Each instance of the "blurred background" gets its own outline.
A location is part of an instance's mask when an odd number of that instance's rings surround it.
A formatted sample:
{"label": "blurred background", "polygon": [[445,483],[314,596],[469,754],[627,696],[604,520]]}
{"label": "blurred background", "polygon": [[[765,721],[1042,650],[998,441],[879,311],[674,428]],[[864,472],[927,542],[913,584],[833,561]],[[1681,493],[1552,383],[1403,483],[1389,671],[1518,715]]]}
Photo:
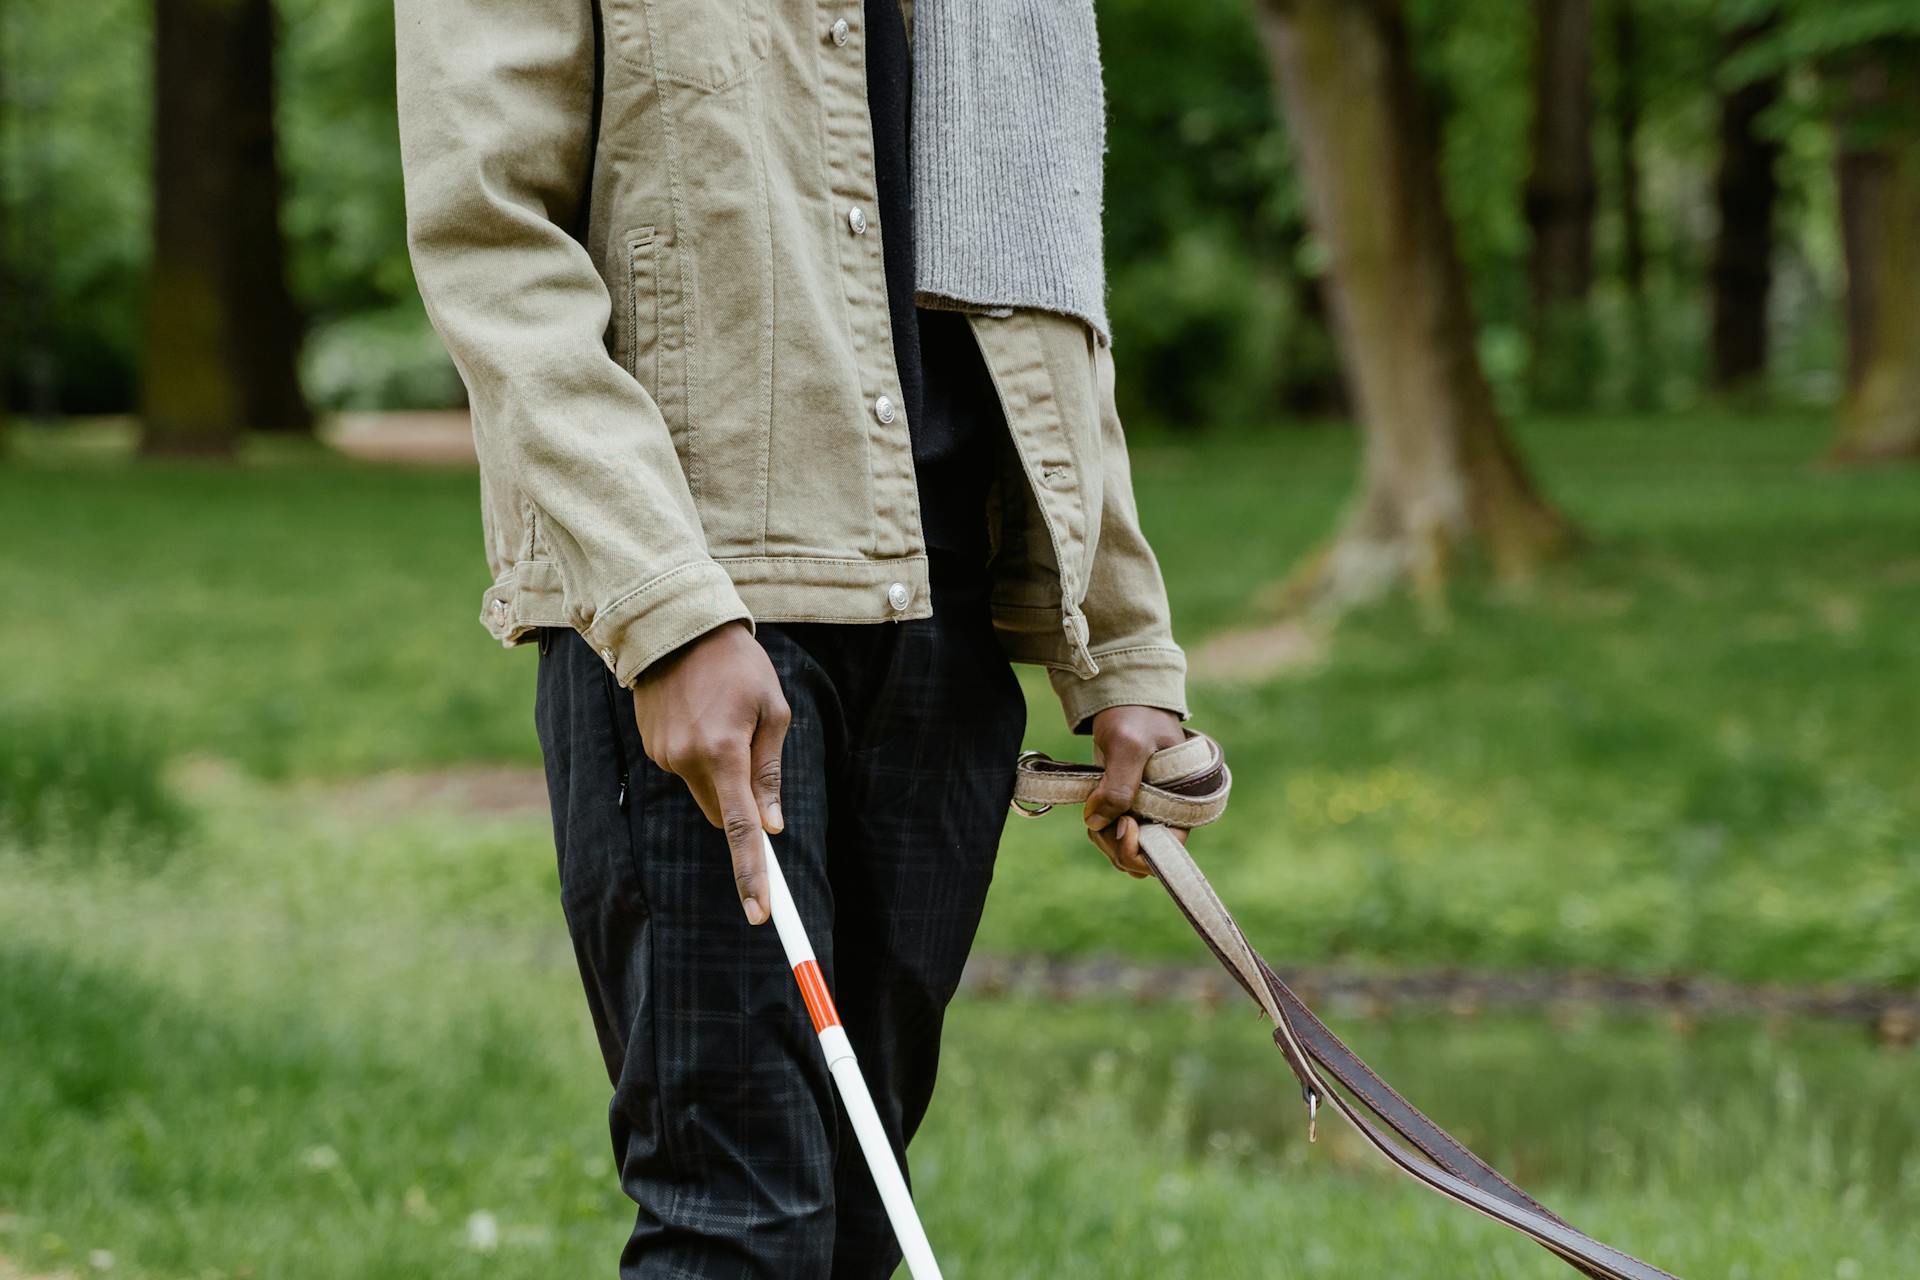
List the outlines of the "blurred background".
{"label": "blurred background", "polygon": [[[1911,1275],[1920,1209],[1920,639],[1920,0],[1099,0],[1110,114],[1106,227],[1116,359],[1141,505],[1193,664],[1196,723],[1226,741],[1239,781],[1232,814],[1194,846],[1253,940],[1408,1095],[1587,1230],[1695,1278]],[[531,713],[532,653],[499,654],[473,619],[486,580],[463,394],[415,295],[406,258],[392,81],[392,7],[371,0],[17,0],[0,6],[0,559],[11,604],[0,622],[0,1279],[536,1276],[605,1273],[626,1229],[601,1120],[606,1091],[559,913]],[[914,1171],[931,1232],[951,1277],[1555,1276],[1557,1263],[1383,1172],[1331,1125],[1310,1148],[1291,1078],[1162,894],[1119,877],[1064,818],[1012,827]],[[1042,681],[1030,680],[1031,746],[1080,755]]]}

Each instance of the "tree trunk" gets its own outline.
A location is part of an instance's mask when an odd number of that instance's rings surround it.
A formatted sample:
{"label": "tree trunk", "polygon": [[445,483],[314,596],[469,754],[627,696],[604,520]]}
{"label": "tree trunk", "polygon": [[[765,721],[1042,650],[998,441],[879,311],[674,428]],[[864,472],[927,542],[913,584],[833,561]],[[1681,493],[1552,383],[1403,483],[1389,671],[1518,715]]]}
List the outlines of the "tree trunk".
{"label": "tree trunk", "polygon": [[1867,54],[1847,72],[1838,165],[1844,251],[1847,267],[1848,382],[1834,454],[1839,461],[1862,462],[1920,458],[1920,59],[1909,46]]}
{"label": "tree trunk", "polygon": [[1330,251],[1331,300],[1347,375],[1363,427],[1365,450],[1362,490],[1344,528],[1295,584],[1303,600],[1344,605],[1405,583],[1434,600],[1459,552],[1484,550],[1501,576],[1518,579],[1571,542],[1571,527],[1537,495],[1502,427],[1478,358],[1464,278],[1442,192],[1432,122],[1417,80],[1400,0],[1261,0],[1260,26],[1279,84],[1315,230]]}
{"label": "tree trunk", "polygon": [[143,325],[142,450],[149,455],[230,456],[248,425],[303,426],[309,420],[296,378],[299,323],[287,290],[279,220],[279,176],[273,141],[271,0],[155,0],[152,251]]}
{"label": "tree trunk", "polygon": [[[1712,265],[1711,382],[1722,393],[1747,387],[1764,376],[1767,363],[1767,307],[1771,289],[1774,218],[1779,188],[1776,169],[1782,146],[1762,129],[1761,117],[1779,101],[1782,79],[1778,74],[1749,81],[1724,94],[1720,101],[1719,168],[1716,183],[1718,233]],[[1729,60],[1776,26],[1775,16],[1737,28],[1728,35],[1723,56]]]}
{"label": "tree trunk", "polygon": [[289,288],[281,214],[282,181],[275,124],[277,27],[272,0],[241,0],[236,33],[232,120],[235,165],[230,234],[232,315],[242,320],[233,336],[245,423],[258,430],[310,432],[314,423],[297,375],[303,322]]}
{"label": "tree trunk", "polygon": [[142,396],[143,450],[150,454],[230,455],[244,426],[243,395],[229,342],[234,327],[227,284],[227,206],[232,194],[227,114],[231,100],[225,81],[236,0],[155,0],[152,253],[144,315]]}
{"label": "tree trunk", "polygon": [[1628,331],[1626,341],[1630,366],[1627,372],[1627,397],[1633,408],[1649,408],[1655,400],[1654,365],[1646,291],[1648,257],[1645,200],[1637,144],[1643,111],[1639,23],[1636,0],[1614,0],[1612,15],[1614,67],[1614,92],[1611,112],[1614,138],[1615,182],[1621,229],[1620,276],[1626,302]]}
{"label": "tree trunk", "polygon": [[1531,139],[1531,168],[1526,190],[1526,215],[1532,234],[1530,273],[1533,314],[1532,388],[1537,401],[1561,406],[1585,400],[1590,351],[1586,303],[1592,282],[1596,190],[1593,125],[1591,0],[1535,0],[1536,27],[1533,72],[1534,115]]}

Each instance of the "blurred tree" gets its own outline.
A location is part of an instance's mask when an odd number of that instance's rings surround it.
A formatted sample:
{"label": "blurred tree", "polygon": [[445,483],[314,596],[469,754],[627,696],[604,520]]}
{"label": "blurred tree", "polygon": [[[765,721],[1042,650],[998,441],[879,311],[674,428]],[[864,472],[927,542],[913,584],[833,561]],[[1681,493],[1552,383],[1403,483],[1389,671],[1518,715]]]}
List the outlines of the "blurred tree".
{"label": "blurred tree", "polygon": [[1858,0],[1840,7],[1814,0],[1734,0],[1748,17],[1774,20],[1731,62],[1729,80],[1755,79],[1801,65],[1817,69],[1826,88],[1834,129],[1841,238],[1846,268],[1847,376],[1834,455],[1845,461],[1920,460],[1920,0]]}
{"label": "blurred tree", "polygon": [[1298,600],[1345,604],[1408,582],[1421,597],[1435,601],[1458,552],[1483,549],[1502,576],[1523,577],[1543,558],[1569,547],[1571,526],[1538,496],[1501,424],[1474,345],[1474,323],[1438,172],[1436,127],[1413,61],[1405,15],[1398,0],[1261,0],[1260,29],[1274,67],[1314,230],[1329,252],[1333,308],[1348,376],[1363,425],[1365,454],[1362,490],[1344,528],[1294,582]]}
{"label": "blurred tree", "polygon": [[[1779,100],[1784,76],[1778,72],[1741,79],[1722,91],[1719,102],[1719,152],[1715,191],[1717,230],[1711,272],[1711,385],[1721,393],[1750,387],[1765,375],[1767,366],[1768,304],[1772,283],[1775,213],[1779,190],[1777,171],[1781,145],[1763,119]],[[1766,38],[1777,25],[1777,13],[1735,25],[1724,38],[1729,62],[1736,61],[1743,50]]]}
{"label": "blurred tree", "polygon": [[143,323],[141,409],[144,424],[143,449],[150,453],[230,454],[244,426],[242,384],[233,362],[226,208],[231,196],[231,163],[226,140],[230,102],[226,62],[238,0],[155,0],[152,249]]}
{"label": "blurred tree", "polygon": [[1593,365],[1587,301],[1593,280],[1594,228],[1597,199],[1593,137],[1593,18],[1591,0],[1535,0],[1531,160],[1525,195],[1527,220],[1532,233],[1530,264],[1532,346],[1530,380],[1534,403],[1560,407],[1587,402]]}
{"label": "blurred tree", "polygon": [[241,0],[235,18],[232,89],[233,103],[229,117],[233,135],[234,190],[229,210],[229,276],[234,297],[232,314],[239,322],[232,335],[233,357],[241,382],[242,411],[246,424],[258,430],[310,432],[314,423],[297,374],[303,322],[290,290],[281,204],[283,186],[277,132],[277,20],[272,0]]}
{"label": "blurred tree", "polygon": [[1315,270],[1268,77],[1245,0],[1101,0],[1098,11],[1109,112],[1105,223],[1112,322],[1124,354],[1115,365],[1121,400],[1137,418],[1179,427],[1271,419],[1277,404],[1309,410],[1326,406],[1326,384],[1338,382],[1338,365],[1314,316]]}
{"label": "blurred tree", "polygon": [[1648,257],[1645,194],[1639,155],[1639,144],[1645,97],[1641,51],[1640,21],[1636,0],[1613,0],[1611,15],[1612,51],[1614,60],[1610,118],[1613,141],[1615,195],[1620,225],[1619,274],[1627,312],[1625,385],[1627,402],[1636,409],[1644,409],[1653,402],[1651,336],[1647,300]]}
{"label": "blurred tree", "polygon": [[273,22],[270,0],[155,0],[152,248],[143,320],[142,450],[149,454],[229,455],[256,411],[272,426],[303,426],[308,421],[296,378],[299,326],[287,290],[279,227],[279,172],[274,153],[272,104]]}
{"label": "blurred tree", "polygon": [[1849,375],[1835,455],[1850,462],[1920,457],[1920,43],[1889,42],[1856,53],[1844,74],[1839,175],[1842,228],[1848,279]]}

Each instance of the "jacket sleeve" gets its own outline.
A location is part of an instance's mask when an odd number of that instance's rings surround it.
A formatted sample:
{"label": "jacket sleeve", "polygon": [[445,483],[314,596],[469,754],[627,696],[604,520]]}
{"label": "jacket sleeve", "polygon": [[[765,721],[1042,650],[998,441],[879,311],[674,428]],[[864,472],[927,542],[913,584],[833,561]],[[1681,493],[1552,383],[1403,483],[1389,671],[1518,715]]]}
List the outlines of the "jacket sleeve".
{"label": "jacket sleeve", "polygon": [[410,251],[421,295],[469,390],[483,482],[490,490],[513,492],[526,507],[530,543],[519,554],[553,559],[562,580],[569,619],[626,683],[656,659],[719,624],[751,618],[725,571],[711,557],[667,427],[652,396],[609,355],[603,339],[612,306],[607,288],[576,235],[589,185],[596,85],[593,0],[396,0],[398,103]]}
{"label": "jacket sleeve", "polygon": [[1061,669],[1049,669],[1050,680],[1074,732],[1088,732],[1095,713],[1117,705],[1154,706],[1187,718],[1185,654],[1173,639],[1165,584],[1157,561],[1141,530],[1132,486],[1126,441],[1115,404],[1112,354],[1106,343],[1098,341],[1095,352],[1101,421],[1102,501],[1100,528],[1082,608],[1087,620],[1087,646],[1099,669],[1091,678]]}

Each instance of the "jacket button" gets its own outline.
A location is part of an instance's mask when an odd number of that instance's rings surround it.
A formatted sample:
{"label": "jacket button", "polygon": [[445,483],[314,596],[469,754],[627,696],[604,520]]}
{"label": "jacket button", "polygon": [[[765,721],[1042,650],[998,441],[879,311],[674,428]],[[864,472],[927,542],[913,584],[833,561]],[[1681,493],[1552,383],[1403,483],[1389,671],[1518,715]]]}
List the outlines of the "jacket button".
{"label": "jacket button", "polygon": [[493,612],[498,616],[504,618],[507,613],[507,605],[505,601],[501,599],[496,599],[492,605]]}
{"label": "jacket button", "polygon": [[905,584],[900,582],[894,582],[889,587],[887,591],[888,602],[895,611],[904,611],[908,606],[911,600],[911,593]]}
{"label": "jacket button", "polygon": [[856,205],[848,209],[847,220],[851,230],[855,235],[864,234],[868,226],[868,220],[864,209]]}
{"label": "jacket button", "polygon": [[890,424],[896,418],[896,408],[893,401],[888,396],[882,395],[874,401],[874,412],[877,419],[883,424]]}
{"label": "jacket button", "polygon": [[847,42],[850,30],[848,22],[844,18],[835,21],[830,28],[830,36],[836,46],[844,46]]}
{"label": "jacket button", "polygon": [[615,659],[612,649],[603,647],[600,651],[600,655],[607,666],[611,669],[616,669],[616,664]]}

